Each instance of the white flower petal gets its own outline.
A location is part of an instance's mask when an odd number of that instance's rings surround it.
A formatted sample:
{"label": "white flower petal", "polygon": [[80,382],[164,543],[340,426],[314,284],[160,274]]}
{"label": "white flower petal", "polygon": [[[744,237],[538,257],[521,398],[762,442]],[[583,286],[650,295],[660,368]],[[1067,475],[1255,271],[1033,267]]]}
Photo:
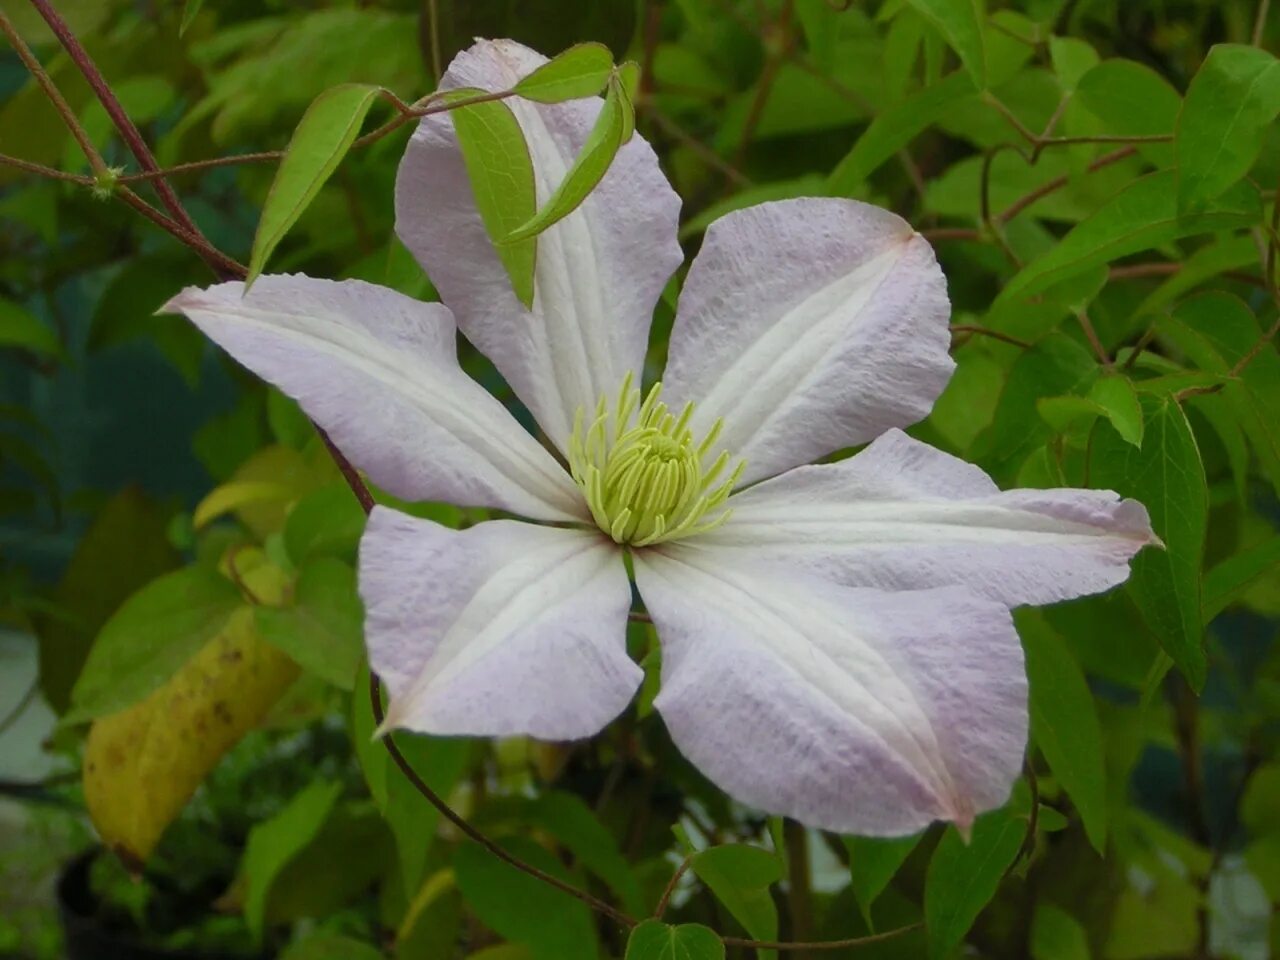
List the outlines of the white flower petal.
{"label": "white flower petal", "polygon": [[496,507],[541,520],[585,519],[585,505],[567,472],[512,418],[503,406],[463,372],[457,363],[455,326],[446,307],[416,301],[389,289],[355,280],[337,282],[298,276],[262,276],[246,295],[239,281],[203,289],[188,288],[166,304],[164,311],[183,313],[241,364],[297,400],[306,412],[375,483],[402,498]]}
{"label": "white flower petal", "polygon": [[[465,334],[495,364],[555,444],[564,452],[578,406],[591,411],[603,393],[614,395],[628,371],[640,382],[653,309],[665,284],[683,257],[676,238],[680,201],[663,176],[652,148],[638,135],[619,151],[609,172],[579,209],[539,236],[533,312],[520,305],[480,221],[448,113],[425,117],[411,140],[400,167],[396,188],[397,233],[421,262]],[[523,128],[534,163],[539,205],[551,195],[580,150],[603,103],[598,97],[548,106],[512,98],[506,100]],[[547,59],[513,41],[481,41],[455,58],[440,87],[474,87],[494,91],[508,89]]]}
{"label": "white flower petal", "polygon": [[1071,489],[1001,491],[979,468],[893,429],[852,458],[833,464],[800,467],[733,496],[728,504],[733,513],[722,527],[690,541],[691,547],[796,563],[826,578],[850,585],[910,591],[956,583],[1007,605],[1048,603],[1107,590],[1128,578],[1128,561],[1145,545],[1156,543],[1144,505],[1107,491]]}
{"label": "white flower petal", "polygon": [[632,592],[618,548],[598,533],[499,520],[456,531],[379,506],[372,513],[359,550],[359,588],[366,610],[365,630],[371,665],[392,694],[385,726],[443,735],[528,735],[548,739],[573,739],[593,735],[626,708],[644,674],[626,655],[625,633]]}
{"label": "white flower petal", "polygon": [[898,216],[868,204],[842,199],[800,199],[763,204],[728,214],[711,225],[685,282],[671,339],[664,387],[671,406],[696,400],[695,434],[707,429],[716,418],[724,418],[723,448],[746,459],[745,484],[852,445],[867,442],[888,428],[912,424],[926,415],[952,373],[946,284],[929,244]]}
{"label": "white flower petal", "polygon": [[672,547],[636,554],[636,580],[663,643],[662,688],[655,702],[680,750],[716,784],[744,803],[824,829],[868,835],[907,835],[940,818],[966,826],[977,814],[1004,803],[1021,766],[1027,731],[1026,687],[1021,648],[1007,609],[956,588],[896,594],[851,589],[776,568],[752,568],[728,558]]}

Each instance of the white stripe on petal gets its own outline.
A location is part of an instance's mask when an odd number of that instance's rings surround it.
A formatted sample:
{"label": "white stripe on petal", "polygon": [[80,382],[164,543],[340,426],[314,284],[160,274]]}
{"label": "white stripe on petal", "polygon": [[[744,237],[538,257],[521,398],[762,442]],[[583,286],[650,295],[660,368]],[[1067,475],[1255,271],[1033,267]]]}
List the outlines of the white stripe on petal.
{"label": "white stripe on petal", "polygon": [[379,506],[373,511],[361,543],[359,589],[366,608],[366,636],[371,664],[392,695],[385,726],[446,735],[529,735],[546,739],[576,739],[594,734],[626,708],[644,674],[627,655],[625,634],[632,593],[618,548],[597,532],[544,527],[508,520],[491,521],[459,532]]}
{"label": "white stripe on petal", "polygon": [[1110,589],[1128,578],[1130,558],[1146,545],[1157,543],[1144,506],[1108,491],[1070,489],[1001,491],[979,468],[892,430],[857,455],[840,463],[800,467],[731,497],[731,518],[719,528],[688,542],[707,551],[793,563],[841,584],[896,590],[912,590],[956,584],[1008,605],[1051,602]]}
{"label": "white stripe on petal", "polygon": [[907,835],[940,818],[966,826],[978,814],[1003,803],[1020,768],[1026,737],[1026,687],[1021,648],[1007,609],[957,588],[894,594],[846,588],[790,570],[745,564],[736,557],[674,545],[636,554],[636,582],[659,632],[663,653],[662,688],[655,702],[679,748],[716,784],[744,803],[821,828],[868,835]]}
{"label": "white stripe on petal", "polygon": [[263,276],[246,295],[241,282],[229,282],[205,289],[187,288],[162,309],[184,314],[245,367],[290,395],[379,486],[402,498],[496,507],[544,521],[587,519],[584,502],[567,472],[515,421],[502,405],[462,371],[456,360],[456,335],[452,316],[444,306],[416,301],[386,288],[354,280],[339,282],[296,276]]}
{"label": "white stripe on petal", "polygon": [[711,225],[687,276],[670,342],[668,367],[663,380],[672,408],[696,401],[695,433],[723,417],[722,448],[747,460],[743,483],[768,477],[844,447],[869,441],[887,428],[912,424],[926,415],[952,373],[946,283],[927,242],[892,212],[853,200],[803,199],[768,203],[730,213]]}
{"label": "white stripe on petal", "polygon": [[[619,151],[607,175],[577,210],[539,236],[533,311],[526,310],[517,299],[480,221],[448,113],[424,117],[407,148],[396,183],[397,233],[426,269],[466,336],[496,365],[554,443],[565,452],[578,406],[590,412],[604,393],[614,394],[628,371],[640,382],[654,305],[683,256],[676,238],[680,201],[664,177],[652,148],[638,134]],[[515,98],[506,99],[525,133],[535,169],[538,204],[543,204],[560,183],[586,139],[603,102],[598,97],[558,104],[537,104]],[[442,79],[441,88],[472,87],[495,91],[508,89],[547,59],[514,41],[481,41],[457,56]]]}

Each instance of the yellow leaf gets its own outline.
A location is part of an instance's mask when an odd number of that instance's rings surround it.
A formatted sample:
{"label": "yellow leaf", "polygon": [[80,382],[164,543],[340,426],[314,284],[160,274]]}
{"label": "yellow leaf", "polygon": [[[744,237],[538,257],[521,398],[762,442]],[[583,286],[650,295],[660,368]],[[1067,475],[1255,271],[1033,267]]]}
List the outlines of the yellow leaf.
{"label": "yellow leaf", "polygon": [[297,664],[256,635],[252,609],[246,607],[234,613],[224,628],[164,685],[138,704],[93,722],[87,742],[83,770],[84,793],[90,816],[104,843],[130,865],[139,866],[147,859],[163,833],[224,754],[258,724],[299,675]]}

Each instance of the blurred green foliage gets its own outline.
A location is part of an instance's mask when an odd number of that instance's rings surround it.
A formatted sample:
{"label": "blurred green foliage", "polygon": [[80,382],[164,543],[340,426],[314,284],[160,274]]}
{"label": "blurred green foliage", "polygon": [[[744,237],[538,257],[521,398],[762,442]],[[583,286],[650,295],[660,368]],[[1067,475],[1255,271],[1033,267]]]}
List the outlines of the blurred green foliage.
{"label": "blurred green foliage", "polygon": [[[576,745],[399,738],[413,768],[505,849],[641,918],[670,902],[628,942],[615,924],[461,838],[375,744],[352,564],[364,514],[298,408],[230,363],[185,322],[153,312],[182,286],[211,279],[198,257],[123,204],[0,158],[0,618],[38,644],[42,697],[63,718],[47,748],[78,763],[86,720],[153,695],[238,611],[304,671],[256,731],[229,752],[166,835],[138,885],[105,858],[92,872],[100,922],[149,943],[230,956],[453,958],[720,958],[726,937],[842,939],[908,926],[906,934],[856,948],[858,957],[1108,958],[1264,957],[1280,947],[1280,357],[1276,351],[1276,187],[1280,174],[1280,12],[1254,0],[454,0],[61,0],[56,4],[96,61],[214,246],[259,268],[371,280],[429,299],[432,287],[393,235],[391,190],[408,125],[362,145],[355,137],[395,118],[376,86],[409,103],[430,92],[441,65],[475,36],[516,38],[550,55],[591,40],[643,68],[638,90],[597,77],[633,114],[684,200],[682,240],[691,252],[715,216],[763,200],[806,195],[854,196],[895,209],[934,242],[951,287],[957,373],[918,436],[981,465],[1004,486],[1107,486],[1145,501],[1168,550],[1142,554],[1124,590],[1018,615],[1030,673],[1033,746],[1013,801],[976,823],[970,843],[940,827],[901,842],[805,834],[735,807],[680,758],[652,710],[653,676],[635,706],[596,740]],[[0,49],[0,152],[81,179],[94,172],[20,59]],[[148,202],[155,198],[110,119],[28,0],[0,0],[104,156]],[[46,930],[3,923],[0,948],[59,956]],[[487,361],[463,344],[463,367],[506,401],[515,402]],[[274,185],[280,152],[294,139],[317,157]],[[454,527],[485,513],[423,503],[405,508]],[[654,674],[650,627],[632,624],[631,651]],[[77,788],[54,783],[40,795],[77,805]],[[672,297],[665,297],[655,326],[669,331]]]}

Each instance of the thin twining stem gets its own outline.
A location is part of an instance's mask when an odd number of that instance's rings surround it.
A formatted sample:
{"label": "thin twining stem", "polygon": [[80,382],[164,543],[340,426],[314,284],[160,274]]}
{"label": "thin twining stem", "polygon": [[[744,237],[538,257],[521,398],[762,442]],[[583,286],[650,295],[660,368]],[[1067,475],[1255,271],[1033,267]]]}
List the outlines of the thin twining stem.
{"label": "thin twining stem", "polygon": [[[30,0],[83,75],[132,153],[145,171],[156,171],[159,167],[147,143],[92,59],[49,0]],[[202,236],[199,228],[188,214],[171,186],[161,178],[154,186],[163,205],[175,221],[192,234]]]}
{"label": "thin twining stem", "polygon": [[[1046,182],[1013,202],[1006,209],[995,215],[994,220],[1002,225],[1039,200],[1067,186],[1069,178],[1063,175]],[[1138,148],[1130,145],[1101,156],[1088,165],[1086,172],[1094,172],[1132,156]]]}
{"label": "thin twining stem", "polygon": [[662,919],[680,880],[692,865],[694,855],[690,854],[684,858],[672,875],[659,899],[654,911],[653,919]]}
{"label": "thin twining stem", "polygon": [[55,179],[75,183],[82,186],[93,187],[97,182],[93,177],[67,172],[8,155],[0,154],[0,165],[9,166],[50,179]]}
{"label": "thin twining stem", "polygon": [[[419,775],[397,747],[391,734],[386,732],[381,739],[393,761],[413,786],[444,817],[463,834],[503,862],[571,896],[628,928],[636,926],[638,921],[600,899],[514,856],[473,826],[446,803]],[[381,685],[376,675],[371,673],[369,692],[371,706],[375,723],[380,727],[385,719],[381,698]]]}
{"label": "thin twining stem", "polygon": [[1029,129],[1006,104],[989,91],[983,95],[984,101],[996,109],[1025,141],[1039,152],[1043,147],[1088,144],[1121,143],[1127,144],[1171,142],[1174,138],[1172,134],[1132,135],[1095,135],[1052,137],[1044,137]]}
{"label": "thin twining stem", "polygon": [[[383,91],[385,97],[396,107],[397,115],[382,125],[353,141],[351,149],[356,149],[378,141],[413,120],[467,106],[509,98],[518,95],[512,90],[502,90],[436,104],[439,94],[433,94],[413,105],[407,104],[387,91]],[[278,162],[287,154],[284,150],[255,152],[188,162],[161,169],[119,176],[118,182],[127,183],[168,177],[222,167],[258,163]]]}
{"label": "thin twining stem", "polygon": [[763,941],[732,937],[720,937],[725,946],[734,946],[757,949],[770,949],[783,951],[847,949],[870,945],[892,939],[921,928],[923,923],[915,923],[876,934],[834,941],[795,942],[779,941]]}
{"label": "thin twining stem", "polygon": [[24,65],[39,85],[52,105],[62,118],[68,129],[86,157],[97,179],[110,177],[110,170],[79,121],[74,111],[4,12],[0,9],[0,28]]}

